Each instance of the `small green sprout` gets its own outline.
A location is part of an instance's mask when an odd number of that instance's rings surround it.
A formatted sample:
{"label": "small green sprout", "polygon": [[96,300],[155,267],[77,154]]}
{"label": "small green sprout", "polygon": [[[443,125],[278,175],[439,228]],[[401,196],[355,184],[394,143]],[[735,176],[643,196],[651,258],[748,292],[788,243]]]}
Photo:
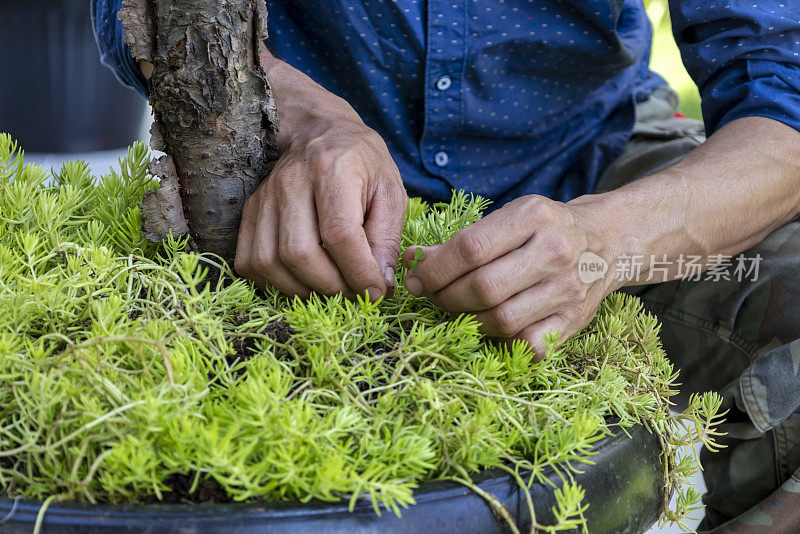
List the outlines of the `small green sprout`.
{"label": "small green sprout", "polygon": [[421,247],[417,247],[414,252],[414,258],[409,261],[409,268],[413,271],[417,271],[418,263],[425,258],[425,252]]}

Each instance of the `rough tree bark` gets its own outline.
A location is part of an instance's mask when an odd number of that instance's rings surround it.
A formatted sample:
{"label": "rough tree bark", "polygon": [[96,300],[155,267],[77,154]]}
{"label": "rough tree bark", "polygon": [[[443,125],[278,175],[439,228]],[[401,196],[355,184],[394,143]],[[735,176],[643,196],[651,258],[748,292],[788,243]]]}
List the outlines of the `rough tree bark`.
{"label": "rough tree bark", "polygon": [[151,241],[164,240],[170,231],[176,236],[189,234],[198,250],[215,253],[232,263],[243,203],[268,173],[269,164],[278,157],[276,140],[277,116],[273,97],[259,60],[259,46],[267,38],[265,0],[124,0],[119,15],[125,29],[125,39],[135,59],[153,63],[154,69],[149,82],[150,101],[154,114],[150,146],[168,154],[150,164],[150,172],[161,179],[161,189],[146,194],[142,206],[142,226],[144,235]]}

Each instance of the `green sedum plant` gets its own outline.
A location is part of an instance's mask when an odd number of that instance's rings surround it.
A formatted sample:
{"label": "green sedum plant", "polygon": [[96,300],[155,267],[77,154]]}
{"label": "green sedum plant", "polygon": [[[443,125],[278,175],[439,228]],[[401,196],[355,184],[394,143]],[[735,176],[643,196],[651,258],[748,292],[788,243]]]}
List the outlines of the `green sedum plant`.
{"label": "green sedum plant", "polygon": [[[453,479],[476,490],[517,530],[506,510],[469,480],[472,473],[491,468],[505,468],[526,489],[552,467],[565,479],[557,494],[556,525],[535,525],[549,531],[583,526],[583,492],[569,477],[576,465],[591,463],[591,444],[614,430],[644,424],[662,440],[666,489],[677,487],[698,467],[697,458],[680,456],[681,447],[700,442],[712,447],[720,398],[713,394],[696,397],[683,415],[669,414],[676,375],[659,344],[657,320],[632,296],[609,295],[591,324],[569,340],[548,339],[546,360],[536,363],[525,344],[495,345],[480,334],[474,317],[449,315],[398,287],[394,296],[376,303],[314,296],[306,300],[286,298],[270,287],[259,291],[215,257],[188,252],[182,239],[153,245],[141,236],[139,207],[142,195],[158,185],[147,173],[148,149],[136,143],[121,162],[121,169],[95,181],[83,162],[71,162],[52,174],[23,162],[23,154],[6,134],[0,138],[0,483],[7,496],[117,503],[188,499],[199,501],[283,499],[370,500],[377,514],[385,507],[395,513],[414,503],[414,489],[426,480]],[[487,201],[456,192],[451,203],[431,205],[411,199],[403,236],[403,246],[439,244],[480,217]],[[663,518],[680,522],[697,502],[697,493],[689,489]],[[398,264],[398,283],[406,271]]]}

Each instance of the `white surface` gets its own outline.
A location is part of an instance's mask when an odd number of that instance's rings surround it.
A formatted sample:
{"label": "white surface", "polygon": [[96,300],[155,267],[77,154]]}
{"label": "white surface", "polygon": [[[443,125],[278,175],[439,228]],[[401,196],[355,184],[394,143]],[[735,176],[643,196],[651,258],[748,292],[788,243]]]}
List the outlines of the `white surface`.
{"label": "white surface", "polygon": [[[40,153],[26,152],[24,156],[24,162],[38,165],[49,171],[58,172],[64,162],[79,160],[85,161],[89,165],[92,176],[99,177],[109,173],[110,169],[119,170],[118,158],[124,157],[127,152],[127,146],[112,150],[75,153]],[[146,111],[148,120],[143,121],[138,137],[142,141],[149,142],[149,129],[152,122],[149,106]]]}
{"label": "white surface", "polygon": [[[674,525],[673,525],[660,528],[655,526],[645,534],[677,534],[685,532]],[[691,479],[695,488],[701,495],[705,493],[706,487],[703,479],[702,472],[699,472]],[[693,513],[694,520],[686,522],[689,527],[696,529],[705,512],[701,509]],[[673,495],[673,502],[675,497]]]}
{"label": "white surface", "polygon": [[127,147],[114,150],[89,152],[85,153],[58,154],[46,153],[25,153],[24,160],[26,164],[30,163],[41,166],[48,171],[52,170],[55,174],[59,171],[63,163],[76,160],[83,160],[88,164],[91,170],[91,174],[96,177],[108,174],[111,167],[119,172],[119,165],[118,158],[122,158],[127,152]]}

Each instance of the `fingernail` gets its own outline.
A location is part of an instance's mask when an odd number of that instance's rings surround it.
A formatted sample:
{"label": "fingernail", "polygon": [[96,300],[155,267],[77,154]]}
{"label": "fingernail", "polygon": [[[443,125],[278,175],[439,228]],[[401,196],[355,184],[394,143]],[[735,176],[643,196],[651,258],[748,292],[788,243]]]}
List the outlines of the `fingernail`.
{"label": "fingernail", "polygon": [[419,296],[423,294],[424,289],[419,279],[415,276],[407,276],[405,282],[405,287],[408,292],[416,296]]}
{"label": "fingernail", "polygon": [[394,294],[396,282],[395,274],[395,270],[391,267],[387,267],[384,273],[386,285],[386,294],[387,298],[393,296]]}
{"label": "fingernail", "polygon": [[371,286],[367,290],[369,296],[369,300],[374,302],[375,301],[382,296],[383,296],[383,290],[375,286]]}

